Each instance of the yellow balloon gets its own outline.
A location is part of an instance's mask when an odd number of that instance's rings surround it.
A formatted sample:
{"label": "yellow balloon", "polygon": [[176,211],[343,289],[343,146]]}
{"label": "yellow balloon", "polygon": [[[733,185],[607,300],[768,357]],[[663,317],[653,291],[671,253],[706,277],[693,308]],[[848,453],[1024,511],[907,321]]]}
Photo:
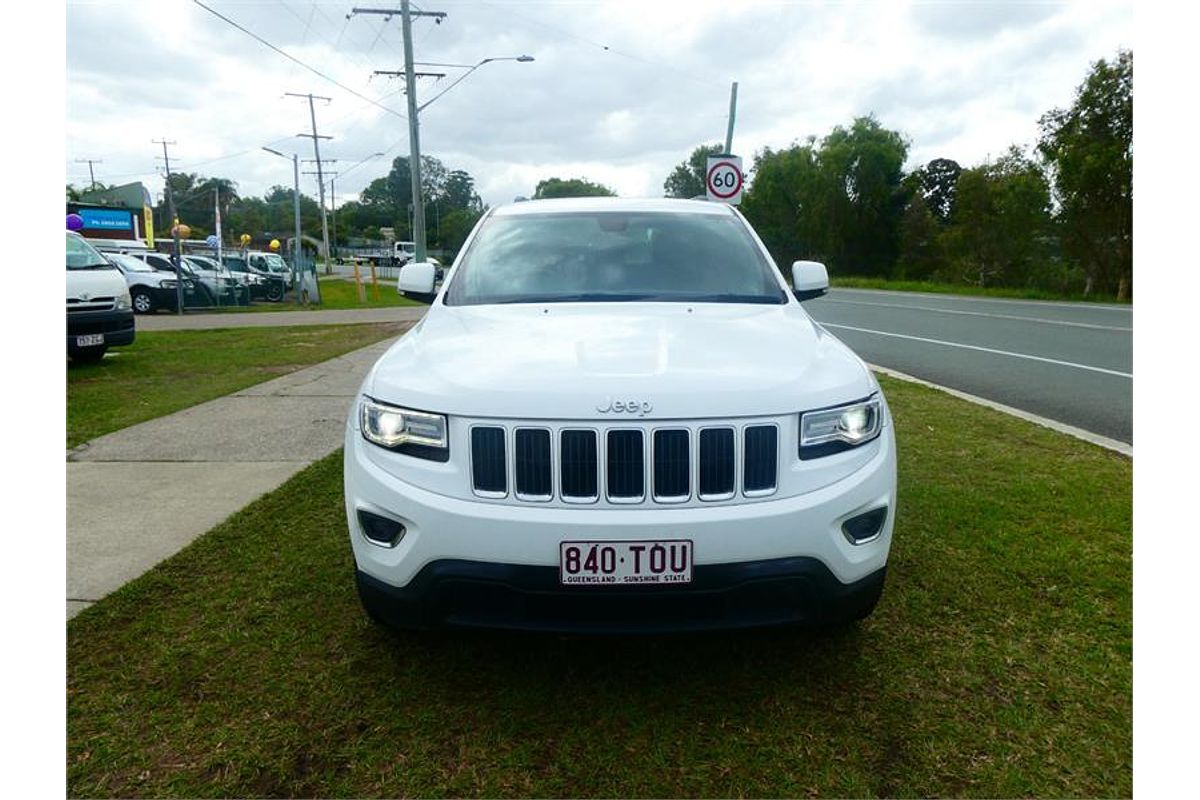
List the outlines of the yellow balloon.
{"label": "yellow balloon", "polygon": [[177,234],[181,238],[187,239],[190,236],[191,230],[189,226],[180,222],[179,224],[175,225],[172,231],[173,234]]}
{"label": "yellow balloon", "polygon": [[240,237],[240,242],[244,245],[249,244],[252,238],[249,234],[242,234]]}
{"label": "yellow balloon", "polygon": [[278,250],[281,245],[280,241],[277,239],[272,239],[269,244],[269,248],[273,251]]}

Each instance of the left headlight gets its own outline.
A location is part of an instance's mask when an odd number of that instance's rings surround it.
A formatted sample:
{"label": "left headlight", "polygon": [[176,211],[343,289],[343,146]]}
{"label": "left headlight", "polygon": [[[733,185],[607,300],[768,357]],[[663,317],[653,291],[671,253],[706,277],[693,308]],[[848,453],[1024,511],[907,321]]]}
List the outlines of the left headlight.
{"label": "left headlight", "polygon": [[861,445],[874,439],[879,435],[882,427],[882,403],[877,393],[863,401],[805,413],[801,415],[799,454],[802,459],[823,456]]}
{"label": "left headlight", "polygon": [[131,294],[127,291],[126,291],[116,297],[114,308],[119,311],[124,310],[128,310],[132,308]]}
{"label": "left headlight", "polygon": [[444,461],[443,453],[448,456],[447,422],[446,416],[384,404],[364,396],[360,402],[360,425],[364,438],[380,446]]}

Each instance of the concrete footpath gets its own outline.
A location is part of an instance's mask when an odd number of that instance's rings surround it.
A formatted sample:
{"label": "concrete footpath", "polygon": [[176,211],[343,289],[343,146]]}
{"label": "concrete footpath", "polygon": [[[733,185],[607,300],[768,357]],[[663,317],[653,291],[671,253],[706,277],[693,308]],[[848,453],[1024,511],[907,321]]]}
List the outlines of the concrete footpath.
{"label": "concrete footpath", "polygon": [[[396,337],[176,413],[104,435],[67,453],[67,619],[174,553],[263,494],[274,490],[297,472],[341,446],[346,416],[363,377],[384,350]],[[360,318],[375,310],[345,312],[356,316],[351,320],[330,319],[342,311],[295,312],[322,318],[316,322],[277,320],[272,324],[309,324],[378,321]],[[229,319],[238,327],[248,319],[290,317],[290,311],[240,315],[202,315]],[[398,309],[392,308],[381,321],[396,321]],[[178,323],[196,322],[201,316],[186,315]],[[138,329],[154,329],[139,318]]]}

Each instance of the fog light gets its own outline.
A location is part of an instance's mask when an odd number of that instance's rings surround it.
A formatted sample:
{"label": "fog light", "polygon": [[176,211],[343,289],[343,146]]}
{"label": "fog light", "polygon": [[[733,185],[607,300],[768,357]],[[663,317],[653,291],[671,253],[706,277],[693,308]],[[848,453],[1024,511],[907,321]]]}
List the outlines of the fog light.
{"label": "fog light", "polygon": [[357,513],[359,523],[365,537],[374,543],[388,547],[394,547],[402,538],[406,531],[404,525],[397,521],[360,509]]}
{"label": "fog light", "polygon": [[842,525],[842,530],[848,541],[852,544],[862,544],[873,539],[879,535],[886,520],[888,508],[884,506],[858,515],[844,521]]}

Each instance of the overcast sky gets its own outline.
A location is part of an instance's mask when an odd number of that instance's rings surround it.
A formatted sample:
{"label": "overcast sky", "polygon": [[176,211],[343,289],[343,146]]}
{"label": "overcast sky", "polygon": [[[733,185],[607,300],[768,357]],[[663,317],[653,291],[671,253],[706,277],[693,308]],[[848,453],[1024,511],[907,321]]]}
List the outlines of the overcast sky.
{"label": "overcast sky", "polygon": [[[532,55],[534,63],[498,62],[484,65],[420,114],[422,151],[473,175],[485,203],[495,205],[532,192],[543,177],[586,177],[628,196],[661,196],[664,178],[697,144],[724,140],[731,81],[739,82],[734,151],[747,160],[765,146],[779,148],[869,113],[910,139],[909,168],[941,156],[968,166],[1037,138],[1037,118],[1052,107],[1068,105],[1092,62],[1133,46],[1130,2],[725,2],[420,0],[415,7],[448,14],[440,25],[427,18],[414,21],[415,60],[470,65],[485,58]],[[308,101],[283,96],[288,91],[332,97],[315,105],[323,158],[338,158],[329,169],[346,171],[373,152],[386,151],[337,179],[338,203],[351,198],[409,148],[401,80],[372,76],[372,71],[403,69],[400,17],[348,15],[353,6],[398,8],[400,3],[203,0],[207,5],[327,77],[301,66],[189,0],[71,2],[67,5],[66,175],[68,182],[86,186],[89,167],[75,159],[98,159],[96,179],[110,184],[141,180],[155,193],[161,192],[161,147],[150,140],[171,139],[172,169],[233,179],[244,196],[262,195],[272,184],[292,185],[291,166],[259,149],[263,145],[311,159],[311,141],[294,135],[310,128]],[[446,87],[463,69],[422,67],[448,76],[419,81],[421,103]],[[316,176],[302,176],[302,191],[316,196]]]}

